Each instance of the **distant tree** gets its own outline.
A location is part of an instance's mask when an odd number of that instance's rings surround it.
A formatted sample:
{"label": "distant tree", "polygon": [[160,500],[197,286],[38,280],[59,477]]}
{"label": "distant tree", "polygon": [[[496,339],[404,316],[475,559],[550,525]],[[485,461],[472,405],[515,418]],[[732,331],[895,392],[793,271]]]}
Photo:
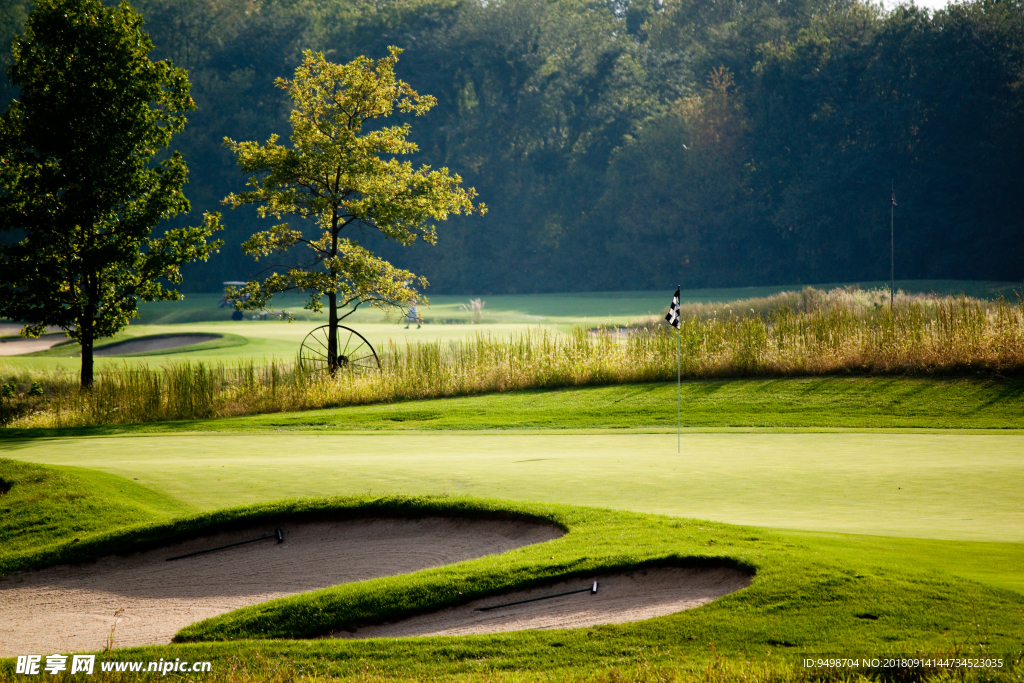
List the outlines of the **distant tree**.
{"label": "distant tree", "polygon": [[96,0],[38,0],[22,35],[14,42],[14,61],[8,75],[21,94],[0,118],[0,230],[13,231],[18,241],[0,248],[0,315],[27,322],[21,333],[37,337],[49,325],[60,326],[82,346],[81,383],[88,387],[93,381],[93,349],[95,340],[117,334],[137,313],[137,300],[172,300],[181,298],[177,291],[163,287],[160,279],[179,285],[183,263],[207,258],[221,243],[206,240],[219,226],[219,214],[206,215],[203,226],[175,229],[154,240],[150,231],[162,219],[190,210],[182,191],[188,169],[178,152],[154,165],[152,159],[186,124],[184,112],[194,108],[185,72],[166,62],[151,62],[147,56],[153,45],[142,28],[142,18],[125,2],[113,9]]}
{"label": "distant tree", "polygon": [[384,310],[401,306],[418,297],[416,286],[426,286],[428,281],[375,256],[342,232],[366,227],[407,246],[418,238],[434,245],[437,233],[431,220],[445,220],[451,214],[486,212],[483,203],[474,205],[475,189],[463,189],[460,176],[423,166],[415,170],[411,163],[394,157],[418,151],[415,144],[407,140],[409,125],[363,129],[367,123],[395,112],[423,114],[436,103],[433,97],[416,93],[407,83],[395,79],[394,68],[401,50],[391,47],[389,56],[375,61],[362,56],[343,66],[326,61],[322,53],[306,52],[293,80],[277,79],[276,83],[293,99],[291,147],[278,144],[275,134],[263,145],[224,139],[244,172],[254,174],[247,183],[252,190],[227,196],[223,202],[233,207],[257,203],[260,217],[288,214],[315,221],[317,234],[309,237],[285,223],[255,234],[242,248],[257,259],[300,245],[308,251],[306,260],[294,267],[270,266],[264,280],[249,282],[244,289],[231,292],[239,308],[256,309],[266,307],[274,293],[299,289],[308,293],[307,310],[322,311],[322,297],[327,296],[329,313],[328,358],[331,371],[337,370],[338,310],[351,306],[348,316],[364,303]]}

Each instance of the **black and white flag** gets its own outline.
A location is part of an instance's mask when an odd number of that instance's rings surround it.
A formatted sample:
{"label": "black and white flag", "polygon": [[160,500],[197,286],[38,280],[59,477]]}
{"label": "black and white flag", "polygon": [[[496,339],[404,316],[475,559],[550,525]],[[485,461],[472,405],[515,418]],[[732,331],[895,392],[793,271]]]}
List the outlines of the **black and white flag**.
{"label": "black and white flag", "polygon": [[666,318],[669,324],[678,330],[680,329],[680,299],[681,293],[678,287],[672,299],[672,302]]}

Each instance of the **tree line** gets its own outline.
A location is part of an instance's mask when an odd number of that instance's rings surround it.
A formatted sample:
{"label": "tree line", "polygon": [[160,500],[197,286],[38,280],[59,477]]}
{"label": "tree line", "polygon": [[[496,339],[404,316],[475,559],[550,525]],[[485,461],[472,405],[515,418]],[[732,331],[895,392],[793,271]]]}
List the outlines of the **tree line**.
{"label": "tree line", "polygon": [[[435,294],[638,289],[884,279],[888,276],[890,187],[896,192],[896,273],[899,278],[1020,279],[1024,217],[1024,1],[976,0],[935,12],[904,6],[891,10],[848,0],[406,0],[135,0],[155,47],[153,55],[188,71],[196,106],[176,143],[191,171],[186,189],[194,213],[221,210],[224,196],[244,189],[244,179],[223,139],[266,140],[273,134],[287,136],[291,104],[273,80],[293,73],[306,49],[321,50],[335,63],[386,56],[391,45],[405,49],[397,73],[420,92],[436,96],[438,105],[412,127],[420,161],[457,170],[490,209],[485,218],[452,218],[438,231],[436,247],[402,245],[367,232],[362,246],[428,279]],[[245,207],[223,213],[223,248],[206,262],[183,266],[183,290],[215,291],[223,280],[249,279],[257,267],[239,245],[268,224]],[[31,7],[16,0],[0,11],[0,30],[8,43]],[[6,81],[1,96],[14,96]]]}

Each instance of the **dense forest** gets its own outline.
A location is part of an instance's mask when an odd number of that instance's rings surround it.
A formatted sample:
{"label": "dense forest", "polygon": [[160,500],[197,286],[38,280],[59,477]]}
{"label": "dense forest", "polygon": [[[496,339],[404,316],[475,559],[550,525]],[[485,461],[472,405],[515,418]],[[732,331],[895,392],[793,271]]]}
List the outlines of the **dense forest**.
{"label": "dense forest", "polygon": [[[428,277],[434,293],[498,293],[666,288],[888,279],[890,187],[896,188],[896,278],[1022,279],[1024,260],[1024,0],[976,0],[934,13],[908,5],[892,9],[846,0],[133,0],[157,46],[152,56],[188,69],[198,107],[176,143],[190,167],[191,223],[245,183],[222,139],[264,141],[272,132],[287,137],[289,102],[272,81],[291,75],[304,49],[322,50],[335,62],[386,55],[389,44],[402,47],[398,76],[440,103],[429,115],[408,119],[420,151],[413,160],[457,171],[491,208],[485,217],[455,218],[438,226],[438,246],[387,244],[368,232],[361,241],[395,263]],[[240,241],[271,224],[241,209],[224,213],[226,247],[208,263],[187,268],[184,290],[207,291],[254,274],[257,266],[239,248]],[[31,7],[28,0],[8,0],[0,10],[0,37],[7,46]],[[3,106],[16,94],[4,80],[0,94]]]}

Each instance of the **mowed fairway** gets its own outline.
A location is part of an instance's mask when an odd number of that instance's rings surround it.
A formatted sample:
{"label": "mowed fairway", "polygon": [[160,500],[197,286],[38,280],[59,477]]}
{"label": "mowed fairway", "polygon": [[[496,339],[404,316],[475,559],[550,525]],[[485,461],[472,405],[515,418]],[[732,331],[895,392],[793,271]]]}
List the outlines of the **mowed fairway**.
{"label": "mowed fairway", "polygon": [[685,433],[682,452],[677,454],[674,434],[521,434],[412,432],[399,434],[130,436],[12,441],[0,447],[0,455],[33,462],[84,467],[120,475],[202,509],[309,495],[360,494],[455,494],[599,506],[781,528],[951,540],[1024,542],[1024,437],[1012,434],[866,433]]}

